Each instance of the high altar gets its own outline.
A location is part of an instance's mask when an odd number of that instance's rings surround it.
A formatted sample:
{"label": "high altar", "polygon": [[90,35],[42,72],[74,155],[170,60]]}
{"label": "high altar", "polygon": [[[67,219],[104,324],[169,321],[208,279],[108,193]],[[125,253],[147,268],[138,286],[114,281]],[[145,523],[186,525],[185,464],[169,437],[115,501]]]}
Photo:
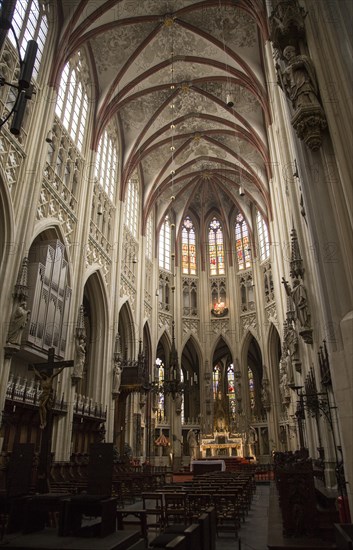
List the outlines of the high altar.
{"label": "high altar", "polygon": [[246,454],[244,440],[240,434],[232,434],[229,432],[216,432],[211,436],[206,436],[201,439],[200,446],[200,453],[202,458],[215,457],[244,457]]}

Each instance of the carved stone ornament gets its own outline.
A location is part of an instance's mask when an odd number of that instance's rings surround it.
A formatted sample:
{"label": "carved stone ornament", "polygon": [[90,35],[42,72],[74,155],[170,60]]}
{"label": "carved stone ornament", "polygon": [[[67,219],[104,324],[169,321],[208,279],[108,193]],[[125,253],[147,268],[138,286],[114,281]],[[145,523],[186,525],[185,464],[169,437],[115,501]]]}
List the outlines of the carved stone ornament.
{"label": "carved stone ornament", "polygon": [[282,52],[285,46],[290,42],[295,43],[299,39],[305,37],[305,32],[304,21],[305,13],[303,9],[296,0],[287,0],[278,3],[274,10],[273,10],[269,19],[270,25],[270,38],[274,47],[280,52]]}
{"label": "carved stone ornament", "polygon": [[278,83],[292,104],[294,113],[291,119],[291,123],[298,137],[313,151],[317,151],[322,145],[321,133],[327,126],[327,120],[319,98],[319,91],[314,66],[310,57],[302,53],[302,48],[305,44],[304,11],[296,0],[288,0],[279,3],[273,11],[270,17],[271,40],[276,51],[277,62],[276,67],[278,78]]}
{"label": "carved stone ornament", "polygon": [[306,145],[313,151],[317,151],[322,145],[322,138],[321,133],[327,126],[327,122],[325,114],[322,108],[319,106],[315,108],[310,106],[306,107],[301,107],[294,115],[291,120],[292,125],[299,139],[303,140]]}
{"label": "carved stone ornament", "polygon": [[21,344],[22,334],[29,320],[31,312],[27,307],[28,285],[27,286],[28,268],[28,258],[25,257],[21,265],[13,294],[14,301],[12,313],[10,319],[6,342],[7,354],[10,349],[14,352],[19,351]]}
{"label": "carved stone ornament", "polygon": [[71,376],[72,382],[75,385],[83,378],[86,359],[86,351],[87,353],[86,344],[86,331],[84,321],[84,308],[81,304],[79,311],[76,329],[75,334],[75,344],[76,350],[74,366],[73,372]]}

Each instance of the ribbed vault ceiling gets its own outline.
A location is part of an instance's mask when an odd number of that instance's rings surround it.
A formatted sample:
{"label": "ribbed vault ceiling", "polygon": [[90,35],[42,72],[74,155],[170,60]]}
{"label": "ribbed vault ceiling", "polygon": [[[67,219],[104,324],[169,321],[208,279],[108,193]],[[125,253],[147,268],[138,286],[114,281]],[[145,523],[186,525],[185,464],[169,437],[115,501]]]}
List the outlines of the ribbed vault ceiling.
{"label": "ribbed vault ceiling", "polygon": [[[239,210],[244,214],[250,226],[249,207],[253,201],[266,217],[270,216],[268,188],[269,164],[265,127],[269,122],[267,95],[262,67],[262,46],[267,38],[266,21],[262,0],[214,1],[171,0],[124,0],[96,1],[62,0],[62,30],[53,80],[58,81],[62,67],[72,55],[84,46],[88,52],[97,103],[92,146],[96,148],[102,131],[111,120],[116,119],[119,125],[122,156],[120,170],[122,198],[129,177],[137,170],[144,189],[144,222],[152,208],[156,207],[159,223],[172,205],[178,224],[189,208],[202,228],[209,213],[218,210],[226,225],[232,213]],[[233,95],[234,107],[227,107],[226,98],[228,91]],[[245,197],[239,197],[239,185],[245,189]]]}

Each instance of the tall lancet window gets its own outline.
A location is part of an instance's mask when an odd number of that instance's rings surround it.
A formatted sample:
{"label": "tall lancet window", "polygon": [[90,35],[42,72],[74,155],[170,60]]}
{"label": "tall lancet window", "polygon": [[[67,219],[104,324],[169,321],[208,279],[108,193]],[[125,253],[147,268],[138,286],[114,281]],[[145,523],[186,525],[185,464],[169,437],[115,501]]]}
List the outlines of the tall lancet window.
{"label": "tall lancet window", "polygon": [[81,52],[77,52],[74,58],[69,61],[65,66],[62,73],[55,110],[56,115],[60,118],[64,126],[80,151],[82,151],[84,140],[88,109],[88,98],[85,87],[84,78],[85,71],[83,65]]}
{"label": "tall lancet window", "polygon": [[234,422],[236,418],[236,409],[235,386],[235,382],[234,365],[230,364],[227,369],[227,386],[228,388],[227,393],[229,402],[229,406],[230,416]]}
{"label": "tall lancet window", "polygon": [[159,235],[159,267],[168,271],[172,270],[171,269],[171,232],[170,221],[169,216],[166,216],[164,221],[161,227]]}
{"label": "tall lancet window", "polygon": [[130,232],[136,240],[137,239],[138,227],[139,205],[139,181],[136,175],[129,180],[128,184],[126,201],[125,218],[125,223]]}
{"label": "tall lancet window", "polygon": [[[156,380],[158,383],[159,387],[163,387],[165,375],[165,369],[163,361],[159,358],[157,358],[155,363],[156,367]],[[164,392],[159,392],[157,396],[157,419],[160,421],[164,419],[165,413],[165,405]]]}
{"label": "tall lancet window", "polygon": [[196,251],[195,230],[191,219],[187,216],[184,220],[182,231],[182,273],[188,275],[196,275]]}
{"label": "tall lancet window", "polygon": [[114,201],[117,182],[117,148],[115,142],[108,132],[104,131],[100,139],[97,152],[95,175],[99,183],[111,201]]}
{"label": "tall lancet window", "polygon": [[249,392],[250,402],[250,406],[252,410],[255,408],[255,396],[254,379],[252,370],[249,366],[248,369],[248,378]]}
{"label": "tall lancet window", "polygon": [[269,258],[270,253],[269,236],[267,225],[259,211],[257,211],[257,226],[259,243],[260,261],[263,261]]}
{"label": "tall lancet window", "polygon": [[249,233],[247,224],[242,214],[240,212],[236,219],[235,229],[236,249],[238,268],[240,270],[250,267],[251,263],[251,255],[249,245]]}
{"label": "tall lancet window", "polygon": [[210,271],[210,275],[222,275],[225,273],[224,260],[224,252],[223,233],[221,223],[214,217],[211,222],[209,226],[209,253]]}
{"label": "tall lancet window", "polygon": [[[18,40],[22,59],[24,56],[28,40],[34,40],[38,43],[38,48],[33,71],[33,78],[36,79],[37,77],[48,31],[48,24],[47,17],[45,13],[45,6],[37,0],[23,0],[17,1],[13,15],[12,23]],[[8,36],[14,47],[17,47],[14,35],[10,30]]]}
{"label": "tall lancet window", "polygon": [[221,387],[221,369],[220,365],[216,365],[213,370],[213,397],[215,401],[221,393],[222,392]]}

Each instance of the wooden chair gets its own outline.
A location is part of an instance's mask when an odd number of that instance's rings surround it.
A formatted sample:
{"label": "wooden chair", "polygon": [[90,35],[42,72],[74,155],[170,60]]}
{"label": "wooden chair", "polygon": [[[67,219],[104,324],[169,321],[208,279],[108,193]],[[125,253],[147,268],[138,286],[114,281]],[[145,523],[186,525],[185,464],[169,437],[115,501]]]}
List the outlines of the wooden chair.
{"label": "wooden chair", "polygon": [[162,493],[158,492],[143,492],[141,496],[142,496],[142,505],[144,510],[146,510],[147,516],[153,516],[155,521],[148,521],[147,517],[147,528],[151,528],[154,527],[160,530],[164,527],[165,523],[164,497]]}
{"label": "wooden chair", "polygon": [[172,522],[177,523],[183,522],[186,526],[188,523],[187,495],[188,494],[184,492],[180,492],[172,493],[166,492],[168,493],[164,493],[164,502],[165,524],[168,525]]}
{"label": "wooden chair", "polygon": [[235,495],[224,495],[218,494],[214,496],[214,504],[216,511],[216,517],[217,535],[219,535],[220,531],[233,531],[236,537],[240,528],[240,518],[241,514],[239,508],[239,503]]}
{"label": "wooden chair", "polygon": [[187,496],[187,501],[189,521],[191,522],[195,520],[203,513],[212,505],[212,498],[211,494],[205,493],[189,493]]}

